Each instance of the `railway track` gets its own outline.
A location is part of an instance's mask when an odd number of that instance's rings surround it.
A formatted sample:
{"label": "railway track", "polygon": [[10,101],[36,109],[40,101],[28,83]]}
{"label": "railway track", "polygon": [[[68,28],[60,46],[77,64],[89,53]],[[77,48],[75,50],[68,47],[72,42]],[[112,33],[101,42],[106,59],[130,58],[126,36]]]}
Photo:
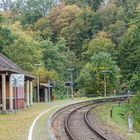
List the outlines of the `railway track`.
{"label": "railway track", "polygon": [[98,105],[105,102],[113,102],[117,101],[124,100],[124,98],[107,98],[105,99],[101,99],[90,101],[80,103],[68,106],[63,108],[56,113],[55,113],[53,117],[52,124],[53,131],[57,140],[111,140],[106,136],[108,135],[103,134],[98,128],[94,127],[88,119],[89,112],[93,109]]}
{"label": "railway track", "polygon": [[92,107],[84,114],[84,120],[87,126],[96,136],[102,140],[109,140],[109,138],[106,138],[108,137],[104,135],[95,125],[91,125],[91,123],[88,118],[89,112],[95,108],[96,106]]}

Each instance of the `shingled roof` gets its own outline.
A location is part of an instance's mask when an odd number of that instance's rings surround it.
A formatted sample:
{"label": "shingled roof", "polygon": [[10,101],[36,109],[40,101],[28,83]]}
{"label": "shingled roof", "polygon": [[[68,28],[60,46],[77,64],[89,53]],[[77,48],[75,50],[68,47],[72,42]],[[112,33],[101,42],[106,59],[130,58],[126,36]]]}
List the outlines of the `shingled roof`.
{"label": "shingled roof", "polygon": [[0,54],[0,72],[9,72],[13,73],[24,74],[25,76],[26,77],[34,79],[34,76],[33,76],[25,71],[23,70],[14,63],[9,59],[1,53]]}

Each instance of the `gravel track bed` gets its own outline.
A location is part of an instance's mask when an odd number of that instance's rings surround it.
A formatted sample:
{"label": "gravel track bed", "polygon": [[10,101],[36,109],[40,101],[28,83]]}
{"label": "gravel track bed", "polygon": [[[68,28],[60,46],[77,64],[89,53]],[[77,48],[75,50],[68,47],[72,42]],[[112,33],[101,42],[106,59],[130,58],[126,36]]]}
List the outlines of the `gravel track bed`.
{"label": "gravel track bed", "polygon": [[78,105],[76,105],[78,104],[70,106],[65,108],[60,112],[62,113],[57,113],[55,118],[53,122],[52,123],[52,130],[55,135],[56,139],[59,140],[69,140],[69,139],[66,134],[65,131],[64,126],[65,128],[64,124],[64,120],[65,118],[70,112],[79,107],[82,105],[86,104],[84,103]]}
{"label": "gravel track bed", "polygon": [[[68,121],[69,125],[69,128],[72,134],[76,140],[98,140],[101,138],[99,138],[89,129],[85,123],[84,118],[84,114],[91,108],[95,106],[94,102],[91,106],[90,101],[89,105],[90,104],[89,106],[85,106],[79,109],[71,115]],[[65,128],[64,123],[65,119],[68,115],[71,112],[77,108],[78,108],[83,105],[85,105],[88,103],[81,103],[79,104],[75,104],[64,108],[59,112],[58,112],[53,116],[52,121],[52,125],[51,123],[52,129],[52,130],[57,140],[69,140],[69,138],[67,136],[64,128]],[[105,137],[109,139],[107,140],[126,140],[125,138],[121,136],[116,132],[111,129],[113,128],[109,128],[109,126],[104,123],[103,123],[96,118],[96,115],[94,109],[88,113],[88,119],[92,126],[93,124],[99,131],[105,135],[107,136]]]}
{"label": "gravel track bed", "polygon": [[95,105],[92,105],[88,106],[87,106],[80,109],[73,113],[69,119],[69,128],[72,134],[76,140],[100,140],[100,138],[95,135],[87,126],[85,123],[84,118],[85,111],[86,112],[88,112],[86,111],[92,107],[90,106],[94,106]]}

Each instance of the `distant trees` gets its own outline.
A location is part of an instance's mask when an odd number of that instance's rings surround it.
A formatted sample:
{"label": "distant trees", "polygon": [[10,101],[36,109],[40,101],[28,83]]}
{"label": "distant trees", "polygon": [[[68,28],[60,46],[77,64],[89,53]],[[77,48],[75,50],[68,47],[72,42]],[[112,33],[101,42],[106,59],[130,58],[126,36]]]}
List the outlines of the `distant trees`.
{"label": "distant trees", "polygon": [[112,57],[115,57],[115,45],[105,32],[99,32],[96,37],[91,40],[88,44],[85,49],[86,49],[84,53],[83,52],[84,59],[85,57],[87,61],[89,61],[93,55],[94,54],[98,54],[99,52],[110,53]]}
{"label": "distant trees", "polygon": [[84,7],[85,5],[85,7],[89,6],[92,10],[97,11],[99,7],[103,1],[104,0],[75,0],[77,1],[73,0],[62,0],[65,2],[63,3],[70,4],[75,4],[79,6],[80,7]]}
{"label": "distant trees", "polygon": [[[104,84],[107,84],[107,93],[109,94],[113,93],[113,90],[118,88],[120,76],[120,71],[116,64],[116,62],[112,60],[110,54],[101,52],[97,54],[95,54],[92,56],[90,61],[81,69],[80,75],[78,79],[78,82],[82,89],[85,89],[85,92],[88,94],[103,94],[104,92]],[[106,77],[106,81],[105,79]]]}
{"label": "distant trees", "polygon": [[140,42],[139,44],[140,36],[140,32],[139,28],[135,25],[132,25],[127,31],[124,36],[119,46],[119,63],[120,67],[122,70],[123,77],[128,80],[130,80],[132,77],[133,73],[134,73],[138,71],[139,71],[140,65],[140,54],[139,56],[140,52],[140,46],[139,48]]}
{"label": "distant trees", "polygon": [[[127,87],[135,91],[139,90],[139,55],[140,51],[139,48],[140,6],[139,0],[129,1],[131,0],[113,0],[109,1],[97,0],[61,0],[63,1],[55,0],[14,0],[16,1],[8,0],[2,0],[1,5],[4,10],[0,15],[0,52],[4,53],[24,69],[34,72],[33,62],[41,62],[43,67],[41,71],[42,77],[48,73],[55,79],[55,74],[60,84],[69,79],[69,75],[68,68],[74,68],[74,80],[78,79],[87,80],[87,77],[81,75],[82,71],[86,71],[90,67],[95,66],[93,58],[98,58],[97,62],[99,61],[99,57],[106,59],[105,55],[106,53],[111,60],[105,63],[114,63],[117,68],[120,67],[121,79],[121,83],[127,84]],[[99,77],[99,81],[98,85],[103,84],[102,76],[98,70]],[[94,77],[90,77],[90,81],[98,80]],[[97,92],[97,88],[93,85],[92,90]],[[108,88],[113,90],[112,82],[108,82],[112,88]],[[97,76],[96,70],[92,72]],[[16,56],[18,52],[21,57]],[[99,85],[100,92],[103,92]],[[21,61],[26,59],[26,62]],[[21,52],[26,54],[24,56]]]}
{"label": "distant trees", "polygon": [[9,45],[5,46],[2,51],[4,54],[16,63],[22,68],[25,70],[32,72],[34,68],[34,64],[36,63],[40,63],[42,60],[42,51],[40,47],[39,48],[40,44],[38,42],[33,39],[33,38],[22,31],[22,28],[19,23],[15,23],[17,24],[12,25],[11,29],[12,33],[15,37],[14,41]]}
{"label": "distant trees", "polygon": [[10,30],[11,29],[6,28],[8,27],[3,27],[4,23],[4,16],[0,15],[0,52],[2,52],[3,48],[6,46],[11,45],[9,44],[13,43],[14,39],[14,34],[13,36]]}
{"label": "distant trees", "polygon": [[139,82],[140,66],[140,42],[139,44],[140,36],[140,32],[139,27],[135,26],[137,25],[132,25],[127,31],[124,36],[123,39],[120,44],[119,49],[119,64],[122,71],[123,79],[123,81],[128,81],[128,84],[131,89],[135,91],[136,91],[140,90]]}

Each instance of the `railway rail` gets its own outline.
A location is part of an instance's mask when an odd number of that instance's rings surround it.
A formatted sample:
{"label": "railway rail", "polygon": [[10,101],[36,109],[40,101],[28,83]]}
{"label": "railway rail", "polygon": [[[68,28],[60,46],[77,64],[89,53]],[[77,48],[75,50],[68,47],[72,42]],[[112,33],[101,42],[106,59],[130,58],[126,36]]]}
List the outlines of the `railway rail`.
{"label": "railway rail", "polygon": [[113,102],[125,100],[127,97],[114,97],[112,98],[108,98],[100,99],[89,101],[79,103],[65,107],[59,110],[53,115],[52,119],[52,123],[51,123],[53,131],[57,140],[110,140],[107,136],[103,134],[100,130],[92,125],[88,119],[88,115],[90,111],[98,105],[102,103],[109,102]]}
{"label": "railway rail", "polygon": [[86,124],[91,131],[96,135],[98,136],[96,137],[98,137],[102,140],[107,140],[110,139],[106,137],[96,126],[92,125],[91,124],[91,123],[88,118],[88,116],[89,112],[95,108],[97,106],[93,106],[95,107],[92,107],[85,113],[84,118]]}

